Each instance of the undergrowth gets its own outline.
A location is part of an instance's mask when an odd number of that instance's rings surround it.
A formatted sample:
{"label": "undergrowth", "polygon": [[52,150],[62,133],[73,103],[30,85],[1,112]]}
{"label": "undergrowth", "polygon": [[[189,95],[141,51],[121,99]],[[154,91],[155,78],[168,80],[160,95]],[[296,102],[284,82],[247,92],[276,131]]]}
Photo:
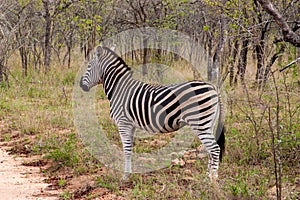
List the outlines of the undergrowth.
{"label": "undergrowth", "polygon": [[[226,138],[227,142],[224,160],[219,169],[219,190],[214,189],[207,180],[206,172],[207,158],[182,165],[171,165],[164,169],[144,174],[133,174],[128,183],[121,182],[121,173],[105,167],[105,163],[101,163],[88,153],[77,134],[73,123],[72,108],[72,89],[75,82],[76,70],[58,67],[53,67],[48,74],[39,73],[34,70],[28,72],[28,76],[24,78],[21,71],[16,68],[10,69],[11,77],[9,86],[0,86],[1,97],[0,102],[1,140],[10,144],[13,152],[40,155],[52,165],[42,171],[52,177],[58,176],[58,186],[66,189],[60,198],[67,199],[74,199],[73,191],[68,187],[73,177],[92,175],[93,186],[107,189],[105,194],[111,193],[126,199],[216,199],[220,198],[229,199],[268,199],[276,197],[274,176],[274,161],[272,149],[272,134],[269,127],[270,119],[273,123],[273,118],[268,119],[268,114],[264,109],[269,106],[273,117],[274,107],[274,97],[271,85],[261,95],[256,88],[248,88],[251,97],[247,99],[243,87],[227,88],[227,112],[226,125],[227,129]],[[288,199],[295,199],[299,197],[300,180],[299,176],[300,134],[300,112],[299,85],[294,83],[299,78],[286,73],[286,83],[282,81],[278,83],[281,89],[280,98],[280,120],[281,140],[274,143],[280,142],[281,146],[282,177],[284,190],[283,194]],[[117,128],[114,123],[109,117],[109,104],[102,89],[98,85],[96,103],[101,115],[99,122],[112,143],[121,147],[121,143]],[[138,153],[149,152],[166,144],[172,139],[173,134],[165,136],[157,135],[152,137],[140,138],[135,141],[134,151]],[[198,140],[194,139],[193,148],[200,144]],[[65,177],[64,173],[73,175]],[[84,194],[87,199],[90,194]],[[182,158],[186,161],[191,158]]]}

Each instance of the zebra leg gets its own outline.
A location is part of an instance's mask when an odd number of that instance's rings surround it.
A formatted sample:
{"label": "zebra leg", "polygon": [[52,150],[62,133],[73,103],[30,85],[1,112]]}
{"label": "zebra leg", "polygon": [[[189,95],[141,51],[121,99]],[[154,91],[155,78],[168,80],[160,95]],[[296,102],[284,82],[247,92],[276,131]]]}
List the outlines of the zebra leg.
{"label": "zebra leg", "polygon": [[200,131],[196,129],[193,129],[196,134],[199,138],[202,143],[206,149],[208,153],[208,168],[207,173],[211,181],[215,181],[218,177],[219,156],[220,152],[220,148],[216,141],[212,131],[213,130],[209,129],[205,131]]}
{"label": "zebra leg", "polygon": [[119,124],[119,134],[120,134],[123,146],[123,150],[125,158],[124,173],[123,180],[129,179],[128,178],[132,172],[131,161],[132,154],[133,142],[134,130],[135,130],[133,126],[126,124]]}

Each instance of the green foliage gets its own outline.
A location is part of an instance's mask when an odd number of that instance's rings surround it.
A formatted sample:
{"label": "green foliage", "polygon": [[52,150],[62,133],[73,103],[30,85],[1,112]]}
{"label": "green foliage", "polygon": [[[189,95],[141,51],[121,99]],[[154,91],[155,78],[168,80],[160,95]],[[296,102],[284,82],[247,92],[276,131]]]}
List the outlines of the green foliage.
{"label": "green foliage", "polygon": [[67,183],[65,179],[61,178],[58,180],[58,186],[60,187],[64,187],[66,184]]}
{"label": "green foliage", "polygon": [[18,2],[20,5],[20,6],[24,7],[25,6],[29,3],[30,3],[31,0],[18,0]]}
{"label": "green foliage", "polygon": [[9,85],[6,81],[2,81],[1,83],[0,81],[0,91],[3,92],[8,90],[9,89]]}
{"label": "green foliage", "polygon": [[1,135],[1,139],[5,141],[6,142],[10,141],[11,139],[11,135],[7,133],[8,134],[3,134]]}
{"label": "green foliage", "polygon": [[33,85],[29,87],[27,91],[27,95],[31,98],[45,98],[47,96],[47,92],[43,89],[45,88],[38,87],[35,85]]}
{"label": "green foliage", "polygon": [[[97,87],[99,88],[96,92],[97,99],[98,98],[103,99],[107,99],[106,95],[102,86]],[[110,109],[108,108],[106,107],[106,109]]]}
{"label": "green foliage", "polygon": [[69,190],[65,190],[61,195],[60,193],[60,198],[64,200],[67,200],[74,199],[73,196],[73,195]]}
{"label": "green foliage", "polygon": [[[54,165],[69,167],[74,176],[85,174],[97,174],[96,185],[106,188],[111,192],[132,199],[219,199],[206,179],[206,158],[181,167],[175,166],[147,174],[134,174],[128,187],[120,184],[119,177],[110,172],[87,152],[74,133],[74,125],[72,119],[71,95],[76,73],[76,66],[80,65],[84,56],[77,48],[91,48],[100,41],[127,29],[147,26],[179,30],[201,43],[205,41],[205,45],[218,44],[218,36],[224,34],[227,39],[241,41],[246,38],[250,40],[252,46],[260,37],[261,31],[269,17],[264,11],[257,8],[252,1],[229,0],[224,3],[220,1],[162,0],[154,7],[154,1],[145,1],[145,6],[133,1],[99,1],[95,0],[81,1],[50,1],[51,27],[52,69],[45,74],[42,66],[45,30],[42,1],[18,0],[16,4],[10,7],[11,11],[20,15],[18,19],[12,18],[10,26],[17,20],[21,26],[13,27],[13,37],[17,51],[21,44],[27,51],[28,75],[24,76],[18,50],[10,59],[8,63],[9,86],[3,81],[0,86],[1,97],[0,102],[0,129],[2,134],[2,121],[8,124],[0,138],[6,141],[18,141],[14,145],[31,149],[34,154],[45,154],[48,159],[54,161]],[[265,87],[265,93],[258,97],[255,87],[249,89],[251,98],[248,103],[246,96],[239,87],[230,88],[225,84],[227,91],[234,90],[238,92],[230,97],[232,101],[232,116],[227,117],[227,153],[220,167],[220,190],[216,193],[224,193],[226,199],[259,199],[270,199],[268,192],[274,185],[274,164],[272,150],[272,133],[269,129],[268,115],[260,112],[267,106],[271,107],[271,118],[275,119],[274,94]],[[288,89],[285,89],[281,74],[276,74],[280,83],[280,140],[274,139],[275,145],[281,145],[284,189],[289,190],[297,184],[297,171],[299,156],[300,121],[299,110],[299,67],[293,65],[285,75],[288,79]],[[99,86],[96,93],[99,122],[114,145],[122,146],[117,127],[109,115],[109,105],[103,90]],[[159,146],[154,146],[150,143],[156,139],[168,142],[171,136],[164,138],[156,136],[135,141],[134,153],[150,152]],[[265,62],[274,49],[273,40],[283,33],[272,23],[266,34],[265,43],[268,47],[265,53]],[[280,67],[295,59],[298,49],[288,46],[289,51],[282,56]],[[225,57],[221,59],[224,67],[228,61],[235,63],[231,54],[232,47],[230,42],[226,43],[223,49]],[[182,74],[187,73],[190,79],[194,78],[186,63],[175,61],[170,62],[166,64],[182,66],[176,69]],[[293,16],[299,16],[293,7],[284,8],[277,4],[289,21],[294,21]],[[63,68],[67,58],[67,44],[71,49],[71,69]],[[69,189],[60,194],[62,199],[70,199],[74,198]],[[162,76],[161,82],[175,82],[177,77]],[[165,58],[157,58],[150,53],[149,62],[163,62]],[[58,183],[59,187],[67,187],[68,179],[59,179]],[[253,70],[252,66],[257,60],[253,58],[247,67],[247,71]],[[224,19],[224,29],[222,34],[220,27],[220,19]],[[191,146],[195,148],[201,144],[196,139]],[[13,131],[19,131],[19,136],[14,140]],[[150,78],[157,78],[157,73],[155,69]],[[5,12],[0,8],[1,14],[9,20]],[[291,94],[290,103],[287,103],[287,94]],[[208,39],[206,34],[211,32],[213,37]],[[175,57],[165,53],[164,57]],[[263,22],[257,21],[260,15]],[[187,47],[183,46],[181,50],[186,51]],[[252,116],[250,106],[254,107]],[[165,45],[175,45],[171,42]],[[219,70],[226,71],[225,67]],[[169,69],[166,73],[171,74]],[[25,142],[20,143],[19,139]]]}
{"label": "green foliage", "polygon": [[69,133],[71,134],[67,137],[69,138],[61,138],[57,135],[55,135],[49,138],[45,147],[50,151],[46,154],[46,158],[51,159],[60,165],[66,165],[64,166],[74,167],[78,165],[79,157],[79,153],[76,148],[77,141],[78,139],[75,134],[76,133]]}
{"label": "green foliage", "polygon": [[117,191],[118,189],[118,181],[119,183],[118,177],[110,173],[107,174],[107,175],[99,177],[96,178],[96,184],[97,186],[109,189],[113,191]]}
{"label": "green foliage", "polygon": [[[72,70],[66,69],[60,71],[54,71],[46,76],[32,73],[24,82],[11,81],[12,89],[2,93],[3,97],[0,101],[0,119],[10,119],[9,129],[18,131],[27,138],[21,146],[29,148],[33,154],[46,154],[46,158],[52,160],[56,170],[46,170],[53,174],[58,173],[62,166],[70,168],[73,176],[90,175],[97,174],[96,182],[97,186],[106,188],[112,193],[134,199],[146,198],[153,199],[213,199],[216,192],[212,190],[206,179],[207,158],[182,166],[174,166],[147,174],[134,174],[130,179],[130,186],[124,186],[120,182],[121,175],[117,175],[91,156],[83,147],[75,133],[72,121],[72,108],[70,102],[60,101],[61,85],[65,87],[67,96],[71,95],[75,75]],[[228,106],[228,114],[226,123],[227,131],[226,135],[227,141],[226,147],[227,151],[223,162],[220,166],[220,193],[224,193],[226,198],[240,198],[269,199],[268,190],[274,186],[272,145],[271,134],[268,128],[267,114],[261,115],[261,104],[257,103],[257,92],[251,90],[251,101],[255,115],[250,116],[249,102],[245,102],[245,96],[239,88],[234,88],[241,93],[231,95],[232,107]],[[297,94],[298,86],[295,81],[299,77],[294,77],[290,71],[287,81],[288,91],[282,87],[281,102],[281,141],[275,140],[275,144],[280,142],[282,149],[282,155],[284,184],[295,184],[295,169],[299,148],[300,127],[299,120],[299,99]],[[112,142],[120,147],[122,146],[117,127],[109,115],[109,104],[102,88],[98,87],[96,93],[96,106],[99,118],[99,122]],[[156,140],[168,142],[173,135],[156,135],[148,138],[136,139],[134,148],[134,152],[149,152],[161,146],[150,145],[152,141]],[[73,199],[72,193],[68,189],[68,179],[61,178],[58,182],[59,186],[66,189],[60,196],[65,199]],[[266,89],[266,93],[260,96],[261,101],[274,103],[274,94]],[[264,120],[257,132],[251,120],[259,121],[260,117]],[[9,141],[15,141],[9,131],[2,135],[2,139]],[[287,98],[285,90],[290,92],[290,110],[293,115],[289,117]],[[201,144],[197,138],[192,144],[191,148],[195,148]],[[12,72],[19,78],[18,71]],[[229,115],[231,108],[233,115]],[[284,85],[284,80],[279,83]],[[272,106],[272,114],[274,110]]]}
{"label": "green foliage", "polygon": [[69,85],[69,86],[73,85],[75,80],[76,74],[73,70],[73,73],[72,71],[68,73],[64,75],[64,76],[62,80],[62,84],[65,85]]}
{"label": "green foliage", "polygon": [[11,102],[10,104],[9,102],[4,100],[5,99],[1,99],[0,102],[0,114],[3,114],[8,113],[12,110],[11,106]]}
{"label": "green foliage", "polygon": [[204,25],[203,28],[204,31],[208,31],[209,29],[209,25]]}
{"label": "green foliage", "polygon": [[255,167],[251,169],[243,169],[243,170],[239,167],[238,166],[234,166],[235,173],[236,175],[230,179],[225,180],[225,182],[224,187],[228,188],[233,196],[235,196],[241,198],[247,198],[255,196],[260,198],[262,196],[266,193],[269,186],[269,179],[265,177],[264,173],[267,173],[263,171],[258,167]]}
{"label": "green foliage", "polygon": [[155,195],[156,193],[155,188],[151,186],[151,182],[152,184],[155,180],[152,178],[145,180],[144,181],[142,177],[139,177],[139,179],[135,180],[134,187],[132,190],[132,193],[134,197],[138,198],[155,199]]}

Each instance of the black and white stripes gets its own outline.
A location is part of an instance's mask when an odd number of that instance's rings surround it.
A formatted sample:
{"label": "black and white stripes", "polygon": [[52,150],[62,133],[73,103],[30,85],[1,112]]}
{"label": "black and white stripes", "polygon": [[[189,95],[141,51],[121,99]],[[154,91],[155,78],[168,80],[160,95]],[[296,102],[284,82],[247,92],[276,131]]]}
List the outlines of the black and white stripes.
{"label": "black and white stripes", "polygon": [[[152,85],[136,80],[132,78],[132,72],[123,60],[112,51],[105,47],[98,46],[92,60],[91,60],[85,73],[82,77],[80,83],[81,88],[86,91],[99,83],[102,83],[106,94],[110,102],[110,115],[118,125],[123,145],[125,157],[125,175],[131,174],[131,160],[133,141],[133,137],[135,128],[140,128],[152,132],[158,132],[165,133],[175,131],[185,125],[189,125],[204,145],[209,154],[208,173],[211,178],[216,178],[220,158],[224,149],[225,136],[222,128],[223,124],[222,116],[222,105],[220,96],[214,85],[200,81],[190,81],[178,84],[164,85]],[[218,132],[214,134],[213,128],[217,118],[220,118]]]}

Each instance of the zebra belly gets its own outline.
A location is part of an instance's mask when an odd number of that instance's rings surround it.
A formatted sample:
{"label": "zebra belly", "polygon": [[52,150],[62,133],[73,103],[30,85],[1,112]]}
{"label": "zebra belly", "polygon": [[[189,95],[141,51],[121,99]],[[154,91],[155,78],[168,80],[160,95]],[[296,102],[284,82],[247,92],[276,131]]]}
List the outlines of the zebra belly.
{"label": "zebra belly", "polygon": [[[147,122],[146,120],[142,122],[137,119],[132,119],[132,121],[135,127],[140,129],[145,130],[148,132],[153,133],[165,133],[172,132],[177,130],[182,127],[181,126],[180,124],[175,122],[171,129],[166,129],[165,125],[163,120],[161,120],[157,119],[158,116],[154,114],[151,115],[151,120],[149,117],[149,123],[145,123]],[[169,123],[173,123],[173,120],[172,122]],[[179,121],[178,119],[177,121]]]}
{"label": "zebra belly", "polygon": [[165,133],[172,132],[176,131],[185,125],[180,115],[174,115],[170,117],[167,112],[159,112],[163,110],[164,109],[160,109],[156,111],[155,111],[153,107],[148,108],[150,109],[144,109],[143,112],[139,112],[138,114],[134,115],[135,111],[131,109],[128,113],[130,121],[132,121],[135,127],[140,129],[145,130],[151,133]]}

